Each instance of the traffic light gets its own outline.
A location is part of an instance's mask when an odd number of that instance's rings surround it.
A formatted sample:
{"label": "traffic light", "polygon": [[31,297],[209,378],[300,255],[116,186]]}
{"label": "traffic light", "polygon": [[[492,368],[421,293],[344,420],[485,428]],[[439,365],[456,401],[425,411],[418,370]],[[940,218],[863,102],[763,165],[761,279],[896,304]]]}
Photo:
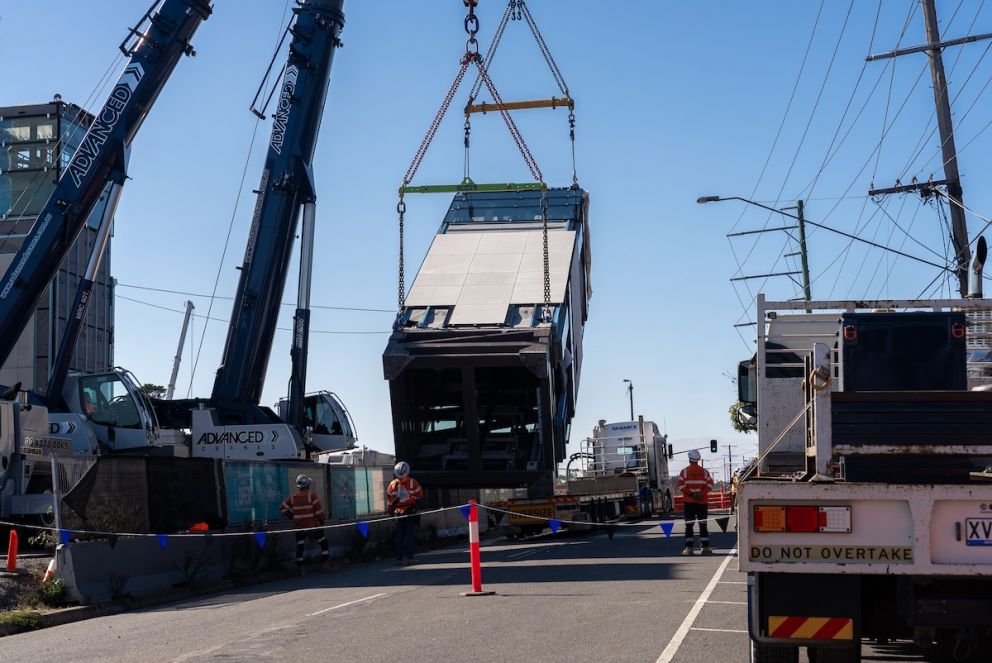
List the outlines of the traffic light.
{"label": "traffic light", "polygon": [[711,453],[717,453],[718,451],[718,444],[717,440],[711,440],[710,443],[710,449]]}

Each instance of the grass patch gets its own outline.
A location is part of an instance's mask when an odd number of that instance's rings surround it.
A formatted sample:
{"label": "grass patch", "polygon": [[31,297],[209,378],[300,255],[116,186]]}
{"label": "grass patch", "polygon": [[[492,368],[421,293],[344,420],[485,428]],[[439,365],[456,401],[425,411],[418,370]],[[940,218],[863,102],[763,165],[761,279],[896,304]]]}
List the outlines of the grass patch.
{"label": "grass patch", "polygon": [[0,613],[0,624],[7,624],[13,626],[19,630],[25,631],[28,630],[36,630],[42,627],[41,617],[38,612],[17,610],[4,613]]}
{"label": "grass patch", "polygon": [[62,579],[58,578],[53,579],[43,583],[37,588],[38,599],[44,606],[55,608],[66,606],[66,588]]}

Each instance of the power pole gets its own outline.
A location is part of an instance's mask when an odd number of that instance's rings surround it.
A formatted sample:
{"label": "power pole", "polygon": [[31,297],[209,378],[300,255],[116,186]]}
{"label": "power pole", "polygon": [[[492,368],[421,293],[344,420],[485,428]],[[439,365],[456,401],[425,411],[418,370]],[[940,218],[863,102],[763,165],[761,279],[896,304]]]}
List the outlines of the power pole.
{"label": "power pole", "polygon": [[901,49],[878,55],[869,55],[866,59],[870,61],[925,51],[928,55],[932,79],[944,172],[944,179],[938,182],[919,182],[882,189],[871,189],[870,195],[918,191],[925,194],[938,185],[945,185],[950,204],[952,242],[955,249],[955,273],[958,279],[961,297],[968,295],[968,267],[971,257],[967,228],[963,207],[962,188],[959,175],[950,106],[942,57],[942,48],[992,38],[992,34],[983,34],[941,42],[934,0],[920,0],[923,10],[927,42],[924,46]]}
{"label": "power pole", "polygon": [[968,280],[967,269],[971,258],[966,221],[964,215],[962,193],[953,134],[953,129],[941,48],[932,46],[940,42],[939,29],[934,0],[921,0],[924,13],[927,41],[931,48],[928,52],[932,79],[944,171],[948,195],[954,202],[949,205],[952,223],[952,238],[956,254],[955,272],[959,281],[960,296],[965,297],[968,293]]}
{"label": "power pole", "polygon": [[[801,272],[804,301],[811,302],[811,283],[809,270],[804,213],[804,200],[797,200],[795,207],[782,208],[786,210],[792,209],[796,210],[797,227],[798,233],[799,254],[801,261]],[[806,313],[812,313],[812,309],[806,309]],[[795,255],[795,253],[791,253],[790,255]]]}
{"label": "power pole", "polygon": [[[798,221],[798,229],[801,264],[804,294],[804,298],[807,302],[811,301],[811,288],[806,239],[804,212],[804,200],[797,200],[796,206]],[[811,313],[810,308],[805,311]]]}

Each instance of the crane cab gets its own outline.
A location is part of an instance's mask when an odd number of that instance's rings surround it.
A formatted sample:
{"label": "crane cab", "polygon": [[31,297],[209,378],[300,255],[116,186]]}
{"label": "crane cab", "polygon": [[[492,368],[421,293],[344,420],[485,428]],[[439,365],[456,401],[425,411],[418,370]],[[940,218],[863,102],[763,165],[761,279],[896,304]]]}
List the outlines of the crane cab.
{"label": "crane cab", "polygon": [[[320,391],[305,395],[304,404],[304,426],[311,431],[310,444],[320,452],[339,451],[355,448],[357,439],[357,433],[350,413],[336,394],[328,391]],[[279,415],[284,420],[288,417],[289,409],[288,399],[284,398],[277,403],[276,408]]]}

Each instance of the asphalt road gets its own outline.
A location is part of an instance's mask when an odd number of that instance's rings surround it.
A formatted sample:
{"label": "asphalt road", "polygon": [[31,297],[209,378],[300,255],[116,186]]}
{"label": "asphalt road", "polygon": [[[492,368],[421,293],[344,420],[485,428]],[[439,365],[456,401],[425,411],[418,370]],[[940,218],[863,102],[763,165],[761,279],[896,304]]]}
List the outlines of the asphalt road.
{"label": "asphalt road", "polygon": [[[542,536],[519,542],[496,540],[483,543],[483,585],[496,596],[464,597],[470,581],[465,544],[420,555],[422,565],[400,568],[384,561],[262,585],[209,597],[8,637],[0,645],[0,660],[119,661],[354,661],[392,663],[399,661],[525,661],[675,663],[747,663],[745,576],[736,571],[733,532],[714,536],[714,557],[680,557],[681,539],[667,539],[657,526],[620,528],[611,542],[605,534]],[[879,652],[866,649],[866,660],[919,661],[919,656],[901,649]]]}

